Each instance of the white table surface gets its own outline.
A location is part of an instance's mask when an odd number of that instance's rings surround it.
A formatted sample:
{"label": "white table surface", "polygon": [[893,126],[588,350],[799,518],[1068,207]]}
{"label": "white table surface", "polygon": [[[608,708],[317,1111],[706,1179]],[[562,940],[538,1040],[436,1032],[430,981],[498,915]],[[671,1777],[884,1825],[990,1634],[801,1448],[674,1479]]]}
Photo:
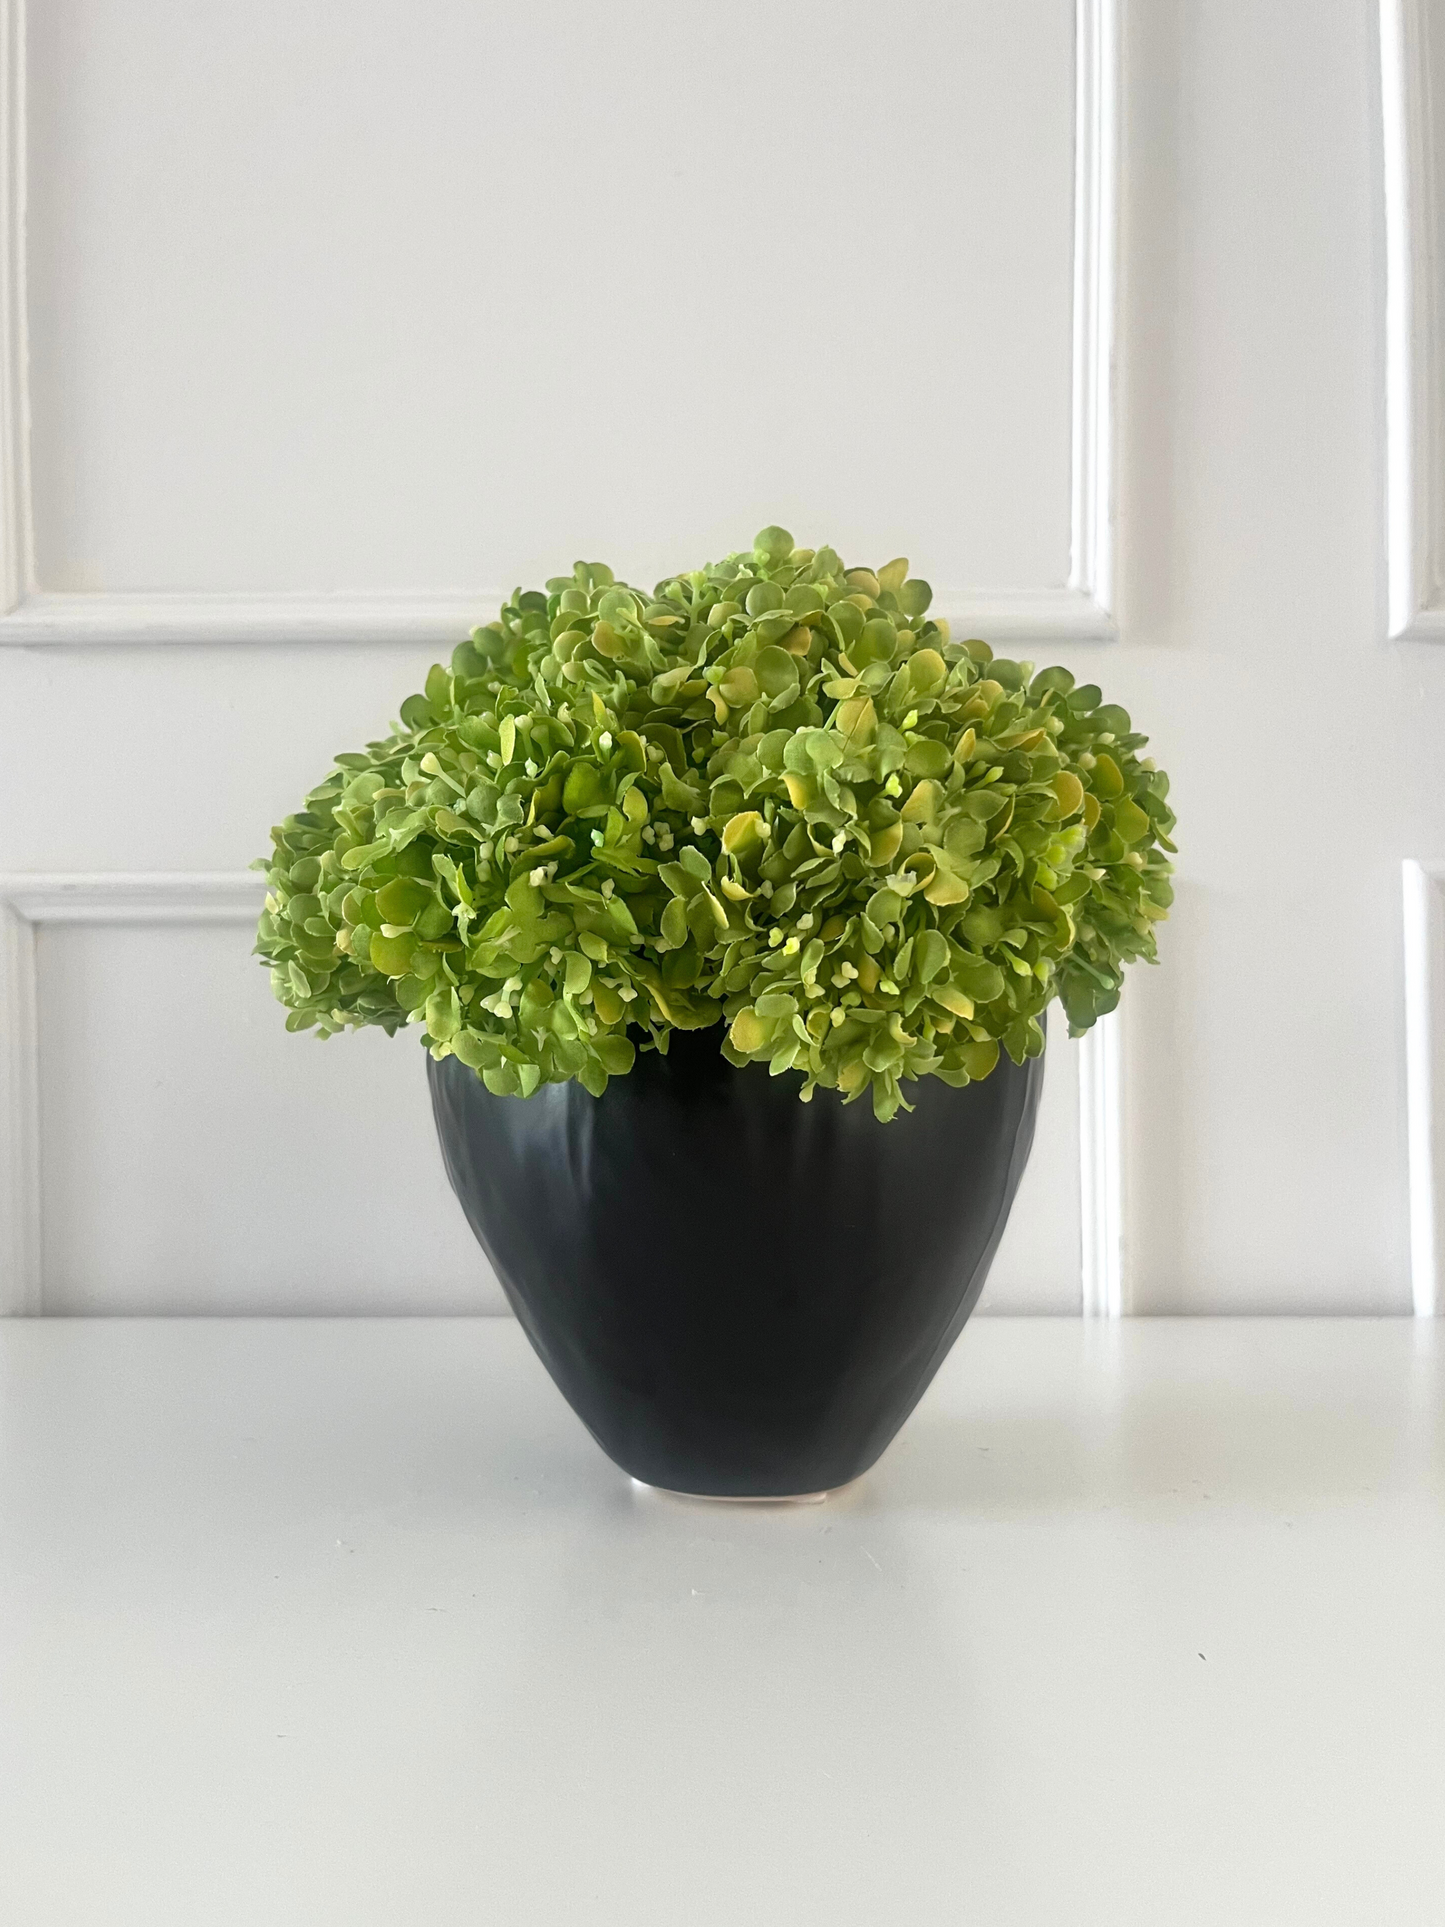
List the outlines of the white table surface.
{"label": "white table surface", "polygon": [[0,1916],[12,1927],[528,1927],[613,1922],[635,1927],[956,1927],[1193,1927],[1408,1927],[1445,1922],[1445,1345],[1438,1330],[1401,1321],[974,1321],[909,1427],[873,1475],[827,1505],[770,1508],[680,1503],[633,1487],[590,1443],[509,1321],[10,1322],[0,1333]]}

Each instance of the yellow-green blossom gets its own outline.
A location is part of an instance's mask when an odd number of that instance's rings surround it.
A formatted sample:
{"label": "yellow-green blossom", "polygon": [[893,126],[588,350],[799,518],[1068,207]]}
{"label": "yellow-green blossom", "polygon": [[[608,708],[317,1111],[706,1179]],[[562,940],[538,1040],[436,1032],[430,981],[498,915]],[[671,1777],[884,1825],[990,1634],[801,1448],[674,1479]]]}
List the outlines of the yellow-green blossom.
{"label": "yellow-green blossom", "polygon": [[637,1045],[665,1048],[672,1029],[726,1024],[725,1055],[802,1073],[804,1099],[820,1084],[894,1116],[909,1078],[933,1074],[957,1086],[989,1074],[1003,1046],[1017,1062],[1042,1050],[1041,1012],[1057,995],[1076,1035],[1117,1004],[1124,964],[1154,955],[1154,926],[1171,904],[1168,779],[1145,760],[1128,714],[1062,669],[1006,661],[927,616],[931,591],[899,559],[879,569],[847,568],[832,549],[797,549],[787,531],[768,528],[749,552],[639,592],[592,563],[513,599],[429,676],[387,739],[338,758],[331,776],[275,831],[258,946],[293,1030],[421,1023],[433,1056],[457,1055],[496,1092],[529,1095],[543,1082],[576,1078],[593,1094],[631,1067]]}

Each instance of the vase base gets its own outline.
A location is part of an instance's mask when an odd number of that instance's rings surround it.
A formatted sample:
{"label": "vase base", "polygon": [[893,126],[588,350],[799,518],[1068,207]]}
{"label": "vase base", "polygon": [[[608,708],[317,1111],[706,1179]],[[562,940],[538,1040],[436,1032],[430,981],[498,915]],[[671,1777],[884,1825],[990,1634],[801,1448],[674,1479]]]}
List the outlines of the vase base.
{"label": "vase base", "polygon": [[847,1488],[840,1487],[813,1492],[794,1494],[727,1495],[694,1493],[656,1486],[632,1476],[631,1483],[635,1488],[662,1496],[694,1503],[775,1506],[816,1504],[825,1502],[836,1492]]}

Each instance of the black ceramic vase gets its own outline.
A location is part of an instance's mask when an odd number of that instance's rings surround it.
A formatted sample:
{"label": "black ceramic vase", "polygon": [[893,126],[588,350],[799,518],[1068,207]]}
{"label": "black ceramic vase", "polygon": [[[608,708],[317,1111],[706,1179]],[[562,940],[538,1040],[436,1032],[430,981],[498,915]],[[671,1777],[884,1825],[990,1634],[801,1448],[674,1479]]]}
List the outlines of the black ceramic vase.
{"label": "black ceramic vase", "polygon": [[433,1105],[449,1179],[527,1334],[556,1383],[605,1453],[644,1483],[698,1496],[764,1499],[819,1493],[847,1484],[876,1461],[913,1409],[977,1302],[1031,1148],[1044,1061],[1015,1066],[1005,1055],[989,1078],[959,1090],[929,1077],[904,1087],[914,1110],[880,1126],[867,1099],[845,1107],[832,1091],[799,1102],[800,1076],[730,1066],[720,1054],[721,1029],[674,1033],[667,1056],[647,1052],[597,1100],[575,1083],[545,1086],[529,1099],[495,1096],[456,1058],[428,1062]]}

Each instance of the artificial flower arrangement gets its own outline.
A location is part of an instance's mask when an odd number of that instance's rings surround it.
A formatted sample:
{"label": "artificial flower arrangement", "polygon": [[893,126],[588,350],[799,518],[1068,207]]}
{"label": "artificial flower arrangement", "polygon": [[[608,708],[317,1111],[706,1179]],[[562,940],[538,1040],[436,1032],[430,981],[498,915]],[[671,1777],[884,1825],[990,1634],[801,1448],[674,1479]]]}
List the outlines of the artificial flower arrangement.
{"label": "artificial flower arrangement", "polygon": [[274,832],[258,945],[293,1030],[419,1024],[433,1057],[455,1056],[496,1093],[528,1097],[543,1084],[575,1079],[595,1096],[632,1067],[637,1048],[666,1051],[673,1030],[718,1026],[728,1061],[800,1073],[804,1101],[820,1086],[850,1102],[867,1092],[881,1121],[906,1108],[908,1080],[933,1076],[957,1087],[987,1077],[1004,1048],[1017,1063],[1043,1050],[1043,1010],[1057,996],[1076,1035],[1117,1004],[1125,964],[1155,957],[1154,927],[1171,905],[1168,784],[1124,710],[1066,671],[997,658],[983,640],[954,641],[904,559],[861,569],[770,526],[747,551],[640,592],[593,562],[514,597],[428,676],[387,738],[336,757],[334,770]]}

